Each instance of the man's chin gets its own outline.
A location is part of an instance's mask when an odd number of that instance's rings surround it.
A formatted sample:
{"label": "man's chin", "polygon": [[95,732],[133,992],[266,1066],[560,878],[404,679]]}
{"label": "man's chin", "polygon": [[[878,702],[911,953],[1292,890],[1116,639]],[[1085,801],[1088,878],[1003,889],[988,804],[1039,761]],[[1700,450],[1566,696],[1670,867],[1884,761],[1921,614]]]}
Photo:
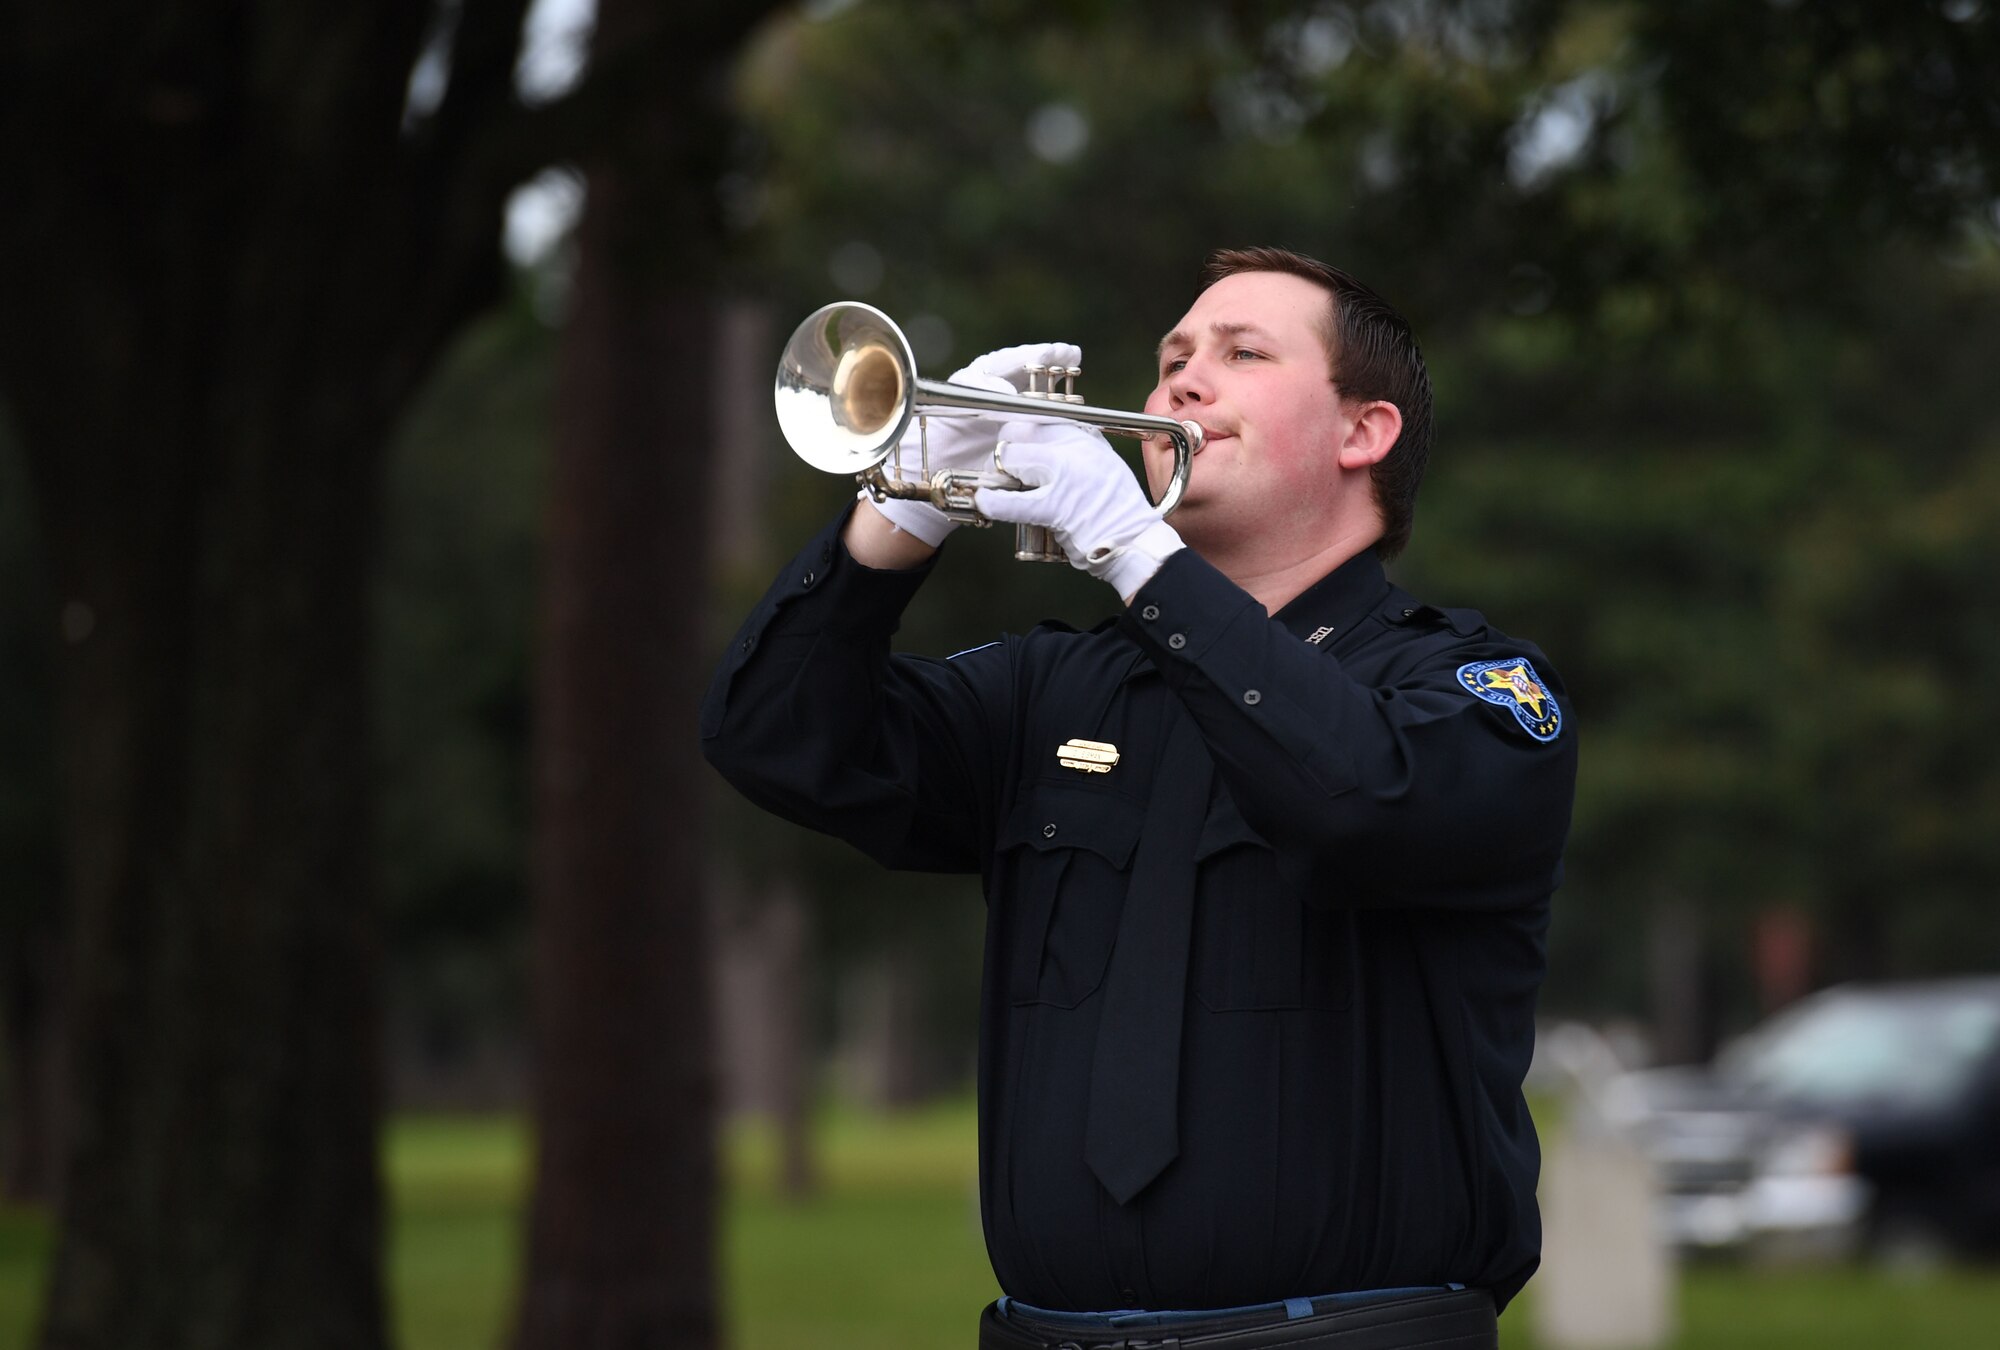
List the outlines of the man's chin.
{"label": "man's chin", "polygon": [[1198,549],[1214,523],[1213,504],[1203,497],[1190,493],[1165,519],[1188,545]]}

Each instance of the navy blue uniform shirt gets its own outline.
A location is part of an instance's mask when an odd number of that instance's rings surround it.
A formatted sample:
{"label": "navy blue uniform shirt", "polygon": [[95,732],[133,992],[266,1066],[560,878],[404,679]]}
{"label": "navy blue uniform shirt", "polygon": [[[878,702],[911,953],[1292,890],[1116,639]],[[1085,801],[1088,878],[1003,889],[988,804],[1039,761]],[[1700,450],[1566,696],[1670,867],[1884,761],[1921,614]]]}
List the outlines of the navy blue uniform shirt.
{"label": "navy blue uniform shirt", "polygon": [[[727,649],[700,715],[706,755],[749,798],[783,817],[845,839],[889,867],[981,873],[987,901],[979,1071],[980,1190],[987,1247],[1002,1289],[1024,1302],[1054,1309],[1217,1308],[1353,1289],[1461,1282],[1511,1298],[1539,1261],[1538,1143],[1522,1097],[1549,911],[1571,810],[1577,747],[1564,691],[1537,647],[1499,634],[1475,613],[1426,607],[1388,583],[1372,551],[1342,565],[1274,616],[1190,549],[1172,556],[1120,617],[1086,633],[1051,624],[942,661],[889,653],[889,638],[928,568],[878,572],[854,562],[840,542],[843,516],[785,567]],[[1102,987],[1167,723],[1192,717],[1214,768],[1206,808],[1173,829],[1197,878],[1180,1066],[1178,1158],[1127,1206],[1114,1203],[1082,1160],[1085,1115]],[[1058,747],[1078,738],[1116,746],[1118,763],[1102,774],[1062,766]]]}

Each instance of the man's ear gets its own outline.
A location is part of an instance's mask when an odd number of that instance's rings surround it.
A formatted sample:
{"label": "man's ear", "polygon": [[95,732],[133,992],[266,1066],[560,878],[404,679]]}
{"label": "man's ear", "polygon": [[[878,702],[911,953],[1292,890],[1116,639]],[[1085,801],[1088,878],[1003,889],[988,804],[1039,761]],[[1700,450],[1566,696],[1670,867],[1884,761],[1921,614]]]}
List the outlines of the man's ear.
{"label": "man's ear", "polygon": [[1352,422],[1339,450],[1339,464],[1342,469],[1364,469],[1382,460],[1396,443],[1402,428],[1402,414],[1395,404],[1381,400],[1374,400],[1347,411]]}

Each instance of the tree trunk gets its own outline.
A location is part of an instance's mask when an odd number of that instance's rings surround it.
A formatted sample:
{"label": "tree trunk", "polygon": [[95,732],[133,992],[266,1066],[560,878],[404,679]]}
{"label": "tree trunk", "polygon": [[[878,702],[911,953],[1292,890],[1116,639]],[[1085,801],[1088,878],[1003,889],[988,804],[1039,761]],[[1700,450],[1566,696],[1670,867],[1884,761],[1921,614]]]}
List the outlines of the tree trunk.
{"label": "tree trunk", "polygon": [[725,1115],[761,1117],[772,1126],[777,1152],[775,1182],[780,1197],[795,1204],[811,1198],[817,1186],[812,1150],[813,1060],[808,1029],[808,998],[811,987],[809,912],[801,884],[788,869],[757,885],[749,885],[735,868],[724,865],[712,869],[710,883],[717,938],[718,1046],[723,1067],[720,1102]]}
{"label": "tree trunk", "polygon": [[1705,1059],[1710,1048],[1707,988],[1706,927],[1700,908],[1684,896],[1665,891],[1655,895],[1648,918],[1647,970],[1657,1062],[1667,1064],[1697,1063]]}
{"label": "tree trunk", "polygon": [[63,1012],[66,1002],[61,985],[67,964],[65,943],[53,932],[42,930],[14,936],[17,944],[0,956],[6,971],[0,978],[0,997],[5,999],[0,1024],[4,1024],[5,1073],[0,1090],[6,1096],[0,1136],[0,1195],[14,1203],[51,1204],[58,1198],[57,1160],[64,1131],[57,1109],[65,1076]]}
{"label": "tree trunk", "polygon": [[43,1344],[51,1350],[369,1350],[386,1342],[380,1266],[378,943],[370,817],[370,586],[385,440],[452,333],[496,296],[499,210],[509,180],[477,136],[506,110],[520,0],[459,6],[450,88],[427,121],[405,108],[427,8],[216,0],[151,6],[81,0],[58,6],[10,6],[0,44],[0,158],[11,174],[1,225],[0,382],[30,468],[58,633],[56,734],[69,921],[67,1134]]}
{"label": "tree trunk", "polygon": [[772,977],[770,982],[774,1101],[772,1106],[779,1147],[778,1187],[782,1198],[798,1203],[812,1197],[818,1187],[812,1149],[813,1061],[808,1030],[806,999],[811,980],[809,913],[799,882],[787,876],[772,885],[761,926],[767,936]]}
{"label": "tree trunk", "polygon": [[[58,719],[72,903],[70,1134],[43,1345],[52,1348],[367,1347],[385,1341],[378,1264],[376,941],[369,845],[366,580],[382,425],[291,423],[286,415],[181,419],[187,388],[116,395],[177,374],[173,358],[140,343],[124,391],[54,389],[99,410],[77,419],[109,438],[96,446],[42,434],[42,399],[25,416],[65,634]],[[151,462],[116,453],[151,441]]]}
{"label": "tree trunk", "polygon": [[538,1347],[705,1347],[715,1343],[713,1088],[707,923],[703,908],[702,805],[691,719],[702,679],[700,603],[706,587],[701,536],[700,399],[682,399],[680,389],[702,387],[704,306],[626,285],[604,259],[603,220],[617,198],[607,175],[594,174],[573,315],[565,332],[546,554],[536,731],[534,976],[537,1167],[518,1345]]}
{"label": "tree trunk", "polygon": [[[589,164],[578,268],[559,361],[536,696],[533,978],[537,1160],[516,1344],[523,1350],[705,1350],[716,1343],[714,1065],[703,819],[704,777],[693,722],[706,675],[707,495],[717,307],[708,298],[717,246],[704,215],[709,178],[676,171],[706,129],[688,114],[689,90],[664,79],[634,138],[641,155]],[[648,21],[636,0],[606,0],[599,10],[594,61]],[[720,61],[703,75],[698,64],[679,79],[718,79]]]}
{"label": "tree trunk", "polygon": [[52,667],[57,640],[48,623],[52,610],[40,545],[33,528],[29,482],[4,407],[0,407],[0,1038],[0,1197],[18,1203],[49,1205],[55,1198],[61,1127],[54,1111],[62,1079],[62,975],[67,966],[67,917],[54,796]]}

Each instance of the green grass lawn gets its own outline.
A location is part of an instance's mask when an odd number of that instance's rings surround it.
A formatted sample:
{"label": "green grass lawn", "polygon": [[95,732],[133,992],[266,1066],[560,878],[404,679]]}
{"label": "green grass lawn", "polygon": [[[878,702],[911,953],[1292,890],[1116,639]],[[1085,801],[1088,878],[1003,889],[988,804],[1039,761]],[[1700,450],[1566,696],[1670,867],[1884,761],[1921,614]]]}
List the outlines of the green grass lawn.
{"label": "green grass lawn", "polygon": [[[735,1129],[727,1142],[729,1185],[723,1233],[729,1339],[732,1350],[962,1350],[972,1345],[977,1310],[996,1293],[977,1227],[970,1105],[958,1105],[887,1119],[835,1114],[825,1122],[818,1141],[823,1190],[807,1204],[787,1205],[774,1194],[772,1140],[754,1128]],[[389,1133],[387,1162],[393,1209],[389,1272],[401,1350],[498,1350],[508,1325],[525,1181],[526,1136],[516,1119],[400,1119]],[[1922,1346],[1929,1350],[1984,1350],[2000,1338],[2000,1273],[1953,1271],[1915,1280],[1859,1269],[1775,1272],[1703,1267],[1684,1272],[1677,1347],[1726,1350],[1807,1344],[1821,1350]],[[46,1224],[38,1213],[0,1209],[0,1350],[29,1346],[47,1244]],[[1507,1350],[1529,1350],[1531,1289],[1502,1322]]]}

